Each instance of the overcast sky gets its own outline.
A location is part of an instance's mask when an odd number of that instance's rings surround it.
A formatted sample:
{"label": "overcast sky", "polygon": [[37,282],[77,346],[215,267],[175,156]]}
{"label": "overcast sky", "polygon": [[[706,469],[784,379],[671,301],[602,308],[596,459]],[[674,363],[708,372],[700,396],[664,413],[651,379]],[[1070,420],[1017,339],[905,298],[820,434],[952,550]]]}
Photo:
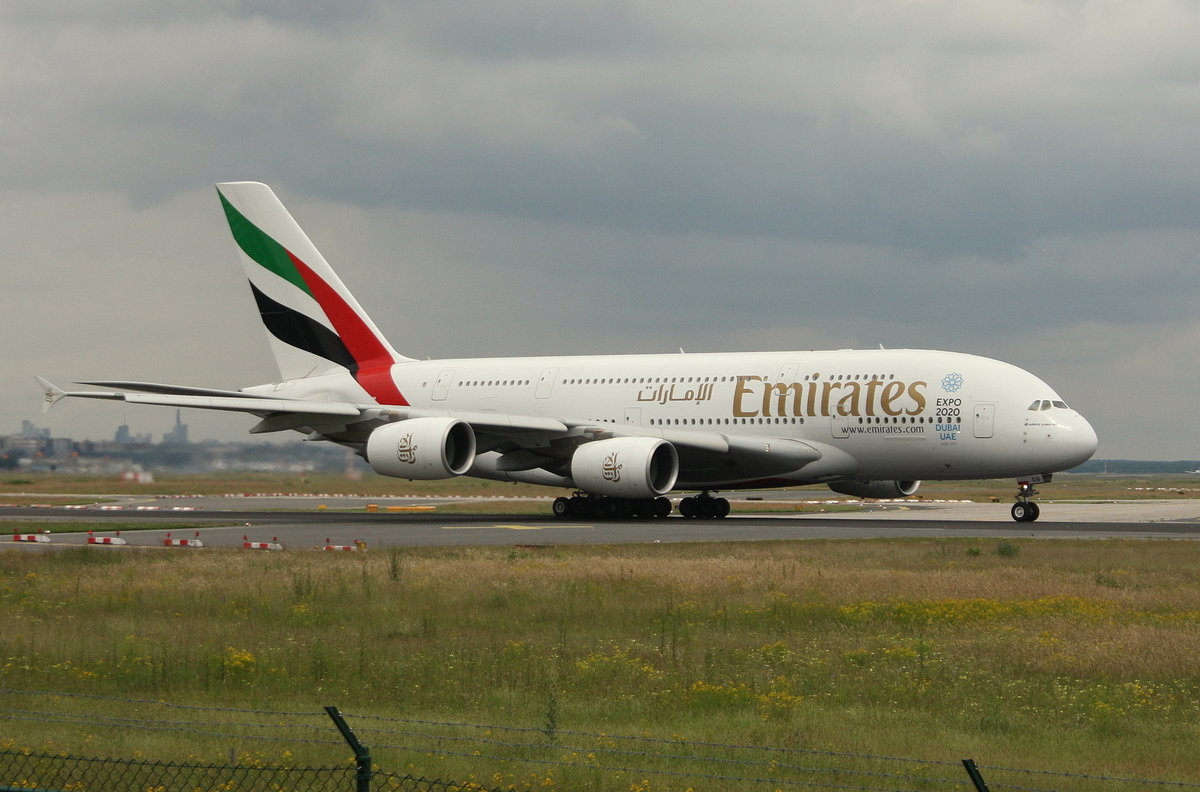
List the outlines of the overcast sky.
{"label": "overcast sky", "polygon": [[[1200,455],[1194,412],[1200,384],[1200,4],[1178,0],[887,0],[869,1],[541,0],[318,3],[169,0],[0,0],[0,271],[4,272],[0,433],[16,432],[26,417],[62,436],[109,438],[121,422],[158,435],[173,423],[174,411],[68,401],[42,417],[34,373],[62,383],[91,378],[136,379],[233,388],[272,380],[276,372],[211,184],[226,179],[270,183],[397,348],[415,357],[878,347],[940,348],[998,357],[1042,376],[1097,426],[1103,458],[1195,459]],[[186,413],[194,438],[242,439],[253,417]]]}

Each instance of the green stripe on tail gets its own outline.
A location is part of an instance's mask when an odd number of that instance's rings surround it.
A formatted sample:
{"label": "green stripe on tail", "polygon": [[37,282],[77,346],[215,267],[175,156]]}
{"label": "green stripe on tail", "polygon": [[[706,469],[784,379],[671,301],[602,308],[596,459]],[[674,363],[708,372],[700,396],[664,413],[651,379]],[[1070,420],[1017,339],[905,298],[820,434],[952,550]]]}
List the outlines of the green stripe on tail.
{"label": "green stripe on tail", "polygon": [[218,190],[219,196],[234,238],[241,249],[253,260],[268,270],[293,284],[311,296],[313,295],[285,248],[243,216]]}

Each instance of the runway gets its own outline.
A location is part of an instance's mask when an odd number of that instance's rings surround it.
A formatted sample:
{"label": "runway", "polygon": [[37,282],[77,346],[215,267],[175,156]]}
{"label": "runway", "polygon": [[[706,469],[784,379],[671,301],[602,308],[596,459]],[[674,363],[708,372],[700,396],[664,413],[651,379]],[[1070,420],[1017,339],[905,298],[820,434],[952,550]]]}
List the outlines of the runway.
{"label": "runway", "polygon": [[[1200,539],[1200,499],[1076,504],[1044,503],[1042,521],[1022,525],[1008,519],[1008,504],[910,502],[869,506],[864,511],[823,513],[819,506],[767,514],[734,514],[723,520],[688,520],[674,515],[664,520],[558,520],[549,515],[441,514],[435,509],[448,501],[433,499],[403,499],[404,508],[432,507],[432,511],[398,512],[367,512],[368,501],[384,509],[396,502],[385,499],[356,499],[289,496],[262,496],[253,498],[202,498],[192,499],[140,498],[83,508],[0,506],[0,534],[6,533],[4,523],[18,520],[29,523],[79,521],[79,532],[50,534],[50,543],[13,542],[11,536],[0,538],[0,547],[43,548],[86,545],[89,528],[94,536],[114,536],[114,524],[127,526],[120,536],[129,546],[162,547],[169,531],[174,539],[198,539],[207,547],[242,547],[244,542],[277,542],[290,549],[321,548],[327,544],[349,546],[362,541],[366,547],[532,546],[824,539],[978,537]],[[131,530],[138,523],[180,527]]]}

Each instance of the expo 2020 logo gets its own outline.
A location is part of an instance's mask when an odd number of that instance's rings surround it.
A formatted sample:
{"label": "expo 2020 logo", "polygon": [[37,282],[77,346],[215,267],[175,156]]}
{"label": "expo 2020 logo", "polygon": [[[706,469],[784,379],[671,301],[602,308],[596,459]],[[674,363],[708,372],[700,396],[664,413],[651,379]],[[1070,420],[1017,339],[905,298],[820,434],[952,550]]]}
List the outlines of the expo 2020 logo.
{"label": "expo 2020 logo", "polygon": [[952,373],[945,376],[941,383],[943,390],[953,393],[961,389],[964,383],[964,379],[960,374]]}

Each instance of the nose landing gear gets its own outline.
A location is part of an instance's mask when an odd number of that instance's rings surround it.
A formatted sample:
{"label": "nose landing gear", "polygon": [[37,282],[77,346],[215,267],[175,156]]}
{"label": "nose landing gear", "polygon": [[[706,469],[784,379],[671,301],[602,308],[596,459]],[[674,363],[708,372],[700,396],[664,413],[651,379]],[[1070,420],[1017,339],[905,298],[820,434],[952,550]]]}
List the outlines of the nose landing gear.
{"label": "nose landing gear", "polygon": [[1040,509],[1038,504],[1029,499],[1039,493],[1033,487],[1033,481],[1018,481],[1018,487],[1017,502],[1011,507],[1011,514],[1014,521],[1021,522],[1034,522],[1040,517]]}

